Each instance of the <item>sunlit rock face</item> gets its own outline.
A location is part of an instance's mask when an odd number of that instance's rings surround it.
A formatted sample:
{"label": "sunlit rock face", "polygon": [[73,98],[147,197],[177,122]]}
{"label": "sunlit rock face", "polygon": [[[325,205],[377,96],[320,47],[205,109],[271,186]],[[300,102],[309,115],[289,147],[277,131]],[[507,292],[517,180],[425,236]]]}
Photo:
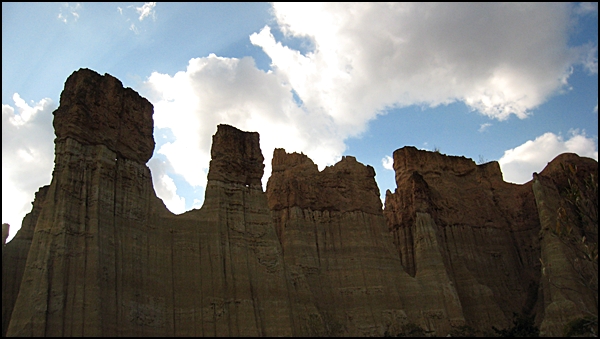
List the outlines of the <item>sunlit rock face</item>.
{"label": "sunlit rock face", "polygon": [[[563,238],[562,240],[554,235],[553,230],[557,228],[558,210],[563,206],[566,217],[562,220],[568,220],[573,229],[572,233],[578,236],[570,239],[578,241],[585,237],[589,244],[588,248],[597,247],[598,226],[597,221],[597,180],[595,190],[589,190],[591,186],[584,184],[585,180],[590,179],[592,175],[598,178],[598,163],[592,159],[580,157],[569,152],[558,156],[539,174],[534,174],[533,187],[541,228],[540,233],[541,255],[540,259],[544,264],[544,274],[540,283],[540,293],[543,297],[544,314],[540,324],[540,334],[545,335],[563,335],[565,323],[577,316],[582,317],[598,314],[598,292],[597,257],[595,265],[585,260],[581,260],[581,247],[575,247]],[[570,186],[569,181],[581,192],[580,200],[596,206],[595,213],[577,213],[573,208],[573,204],[565,203],[565,190]],[[569,169],[577,169],[578,180],[568,176]],[[585,205],[593,211],[594,207],[583,202]],[[586,195],[592,193],[596,197]]]}
{"label": "sunlit rock face", "polygon": [[[214,138],[212,161],[204,208],[178,216],[172,215],[154,193],[150,172],[146,164],[153,151],[152,106],[131,89],[124,89],[118,80],[108,75],[102,76],[88,70],[79,70],[67,80],[54,121],[57,132],[55,167],[51,184],[44,192],[44,202],[35,203],[30,220],[14,239],[26,242],[22,246],[16,241],[9,243],[3,252],[3,334],[26,336],[202,335],[207,336],[293,335],[281,251],[260,182],[263,166],[257,133],[246,133],[228,126],[220,126]],[[26,264],[14,258],[29,246]],[[22,275],[20,286],[12,286],[7,278]],[[8,294],[16,298],[14,309],[4,296]],[[236,169],[222,175],[214,175],[223,168]]]}
{"label": "sunlit rock face", "polygon": [[[437,284],[428,284],[408,275],[404,270],[395,249],[383,215],[379,191],[374,179],[375,173],[373,167],[363,165],[350,156],[343,157],[341,161],[320,171],[306,155],[294,153],[290,154],[281,149],[276,149],[272,161],[273,173],[267,185],[267,194],[270,207],[273,213],[273,221],[282,245],[286,267],[298,304],[311,311],[299,312],[295,315],[295,320],[312,326],[315,335],[348,335],[371,336],[386,333],[399,333],[403,325],[413,322],[436,334],[448,333],[452,324],[458,325],[465,324],[456,292],[447,278],[435,275],[430,278]],[[436,256],[435,252],[429,253],[425,251],[424,256]],[[437,262],[441,263],[441,257],[437,254]]]}
{"label": "sunlit rock face", "polygon": [[[555,170],[568,160],[580,167],[578,174],[582,178],[595,171],[597,178],[597,161],[572,155],[557,156],[537,178],[523,185],[516,185],[504,182],[497,162],[477,165],[470,159],[417,150],[413,147],[405,147],[394,151],[394,165],[397,187],[394,193],[387,191],[384,213],[403,267],[407,273],[423,281],[423,270],[429,270],[425,275],[446,276],[456,289],[467,325],[484,332],[492,327],[501,328],[511,326],[514,313],[535,317],[544,335],[562,335],[562,328],[568,319],[595,312],[592,306],[598,295],[566,293],[570,286],[551,287],[548,274],[542,276],[542,262],[549,264],[557,275],[576,276],[576,272],[569,271],[560,241],[548,230],[556,225],[556,210],[563,199],[558,193],[557,185],[564,189],[567,185],[567,179],[562,171]],[[418,256],[427,248],[434,248],[437,256]],[[548,178],[548,186],[554,187],[552,193],[547,192],[539,178]],[[573,306],[560,313],[558,304]],[[561,258],[562,264],[552,264]],[[556,288],[562,292],[553,292]]]}
{"label": "sunlit rock face", "polygon": [[476,166],[473,160],[405,147],[394,152],[397,190],[387,193],[383,210],[373,168],[349,156],[322,171],[306,156],[276,148],[266,192],[261,187],[264,163],[258,133],[241,131],[232,126],[219,125],[214,136],[204,204],[201,209],[173,216],[154,192],[150,171],[146,165],[154,150],[152,104],[115,78],[82,68],[68,78],[53,120],[56,133],[55,164],[51,185],[40,188],[17,236],[3,248],[2,287],[2,333],[11,336],[337,336],[368,336],[400,333],[405,325],[418,325],[433,335],[444,336],[461,325],[468,325],[484,333],[510,325],[513,313],[534,315],[544,335],[560,335],[564,323],[587,312],[597,312],[597,297],[567,282],[578,273],[569,268],[569,251],[550,232],[568,182],[559,164],[577,165],[582,176],[597,172],[597,162],[570,154],[560,156],[525,186],[505,183],[496,162]]}

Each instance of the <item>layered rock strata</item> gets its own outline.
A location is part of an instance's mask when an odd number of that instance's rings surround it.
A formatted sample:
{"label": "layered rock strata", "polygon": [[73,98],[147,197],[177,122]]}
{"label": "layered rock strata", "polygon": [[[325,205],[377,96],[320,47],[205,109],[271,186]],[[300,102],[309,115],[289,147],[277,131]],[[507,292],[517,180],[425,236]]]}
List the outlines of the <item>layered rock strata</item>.
{"label": "layered rock strata", "polygon": [[6,335],[6,331],[10,320],[12,311],[20,289],[22,279],[36,224],[45,200],[49,186],[43,186],[35,194],[35,199],[32,207],[32,211],[25,216],[22,222],[21,228],[12,240],[3,247],[2,256],[2,336]]}
{"label": "layered rock strata", "polygon": [[[3,260],[10,259],[12,265],[3,265],[3,292],[17,296],[13,309],[3,296],[3,319],[11,317],[5,332],[11,336],[75,336],[188,335],[221,336],[292,335],[292,329],[279,243],[274,229],[270,227],[270,215],[260,183],[263,167],[257,133],[245,133],[228,126],[220,126],[214,138],[212,160],[204,207],[180,216],[173,216],[155,195],[149,170],[145,164],[153,152],[152,106],[130,89],[124,89],[119,81],[109,75],[101,76],[92,71],[83,69],[69,76],[61,97],[61,107],[54,112],[57,131],[55,169],[43,203],[34,205],[35,220],[24,226],[15,239],[26,238],[30,246],[19,289],[5,286],[6,277],[19,277],[19,261],[14,258],[20,247],[11,242],[3,252]],[[215,169],[228,168],[228,176],[214,174]],[[33,230],[32,241],[24,235]]]}
{"label": "layered rock strata", "polygon": [[[564,194],[570,184],[579,185],[579,192],[586,192],[584,181],[591,174],[598,178],[597,162],[591,159],[580,157],[574,154],[567,153],[557,156],[540,174],[534,174],[532,183],[538,211],[541,229],[540,233],[541,253],[540,260],[544,272],[540,284],[540,292],[542,296],[543,318],[540,324],[541,335],[562,335],[565,324],[577,317],[584,317],[598,314],[598,297],[597,256],[595,264],[581,258],[581,244],[579,239],[586,237],[589,244],[597,246],[597,207],[594,215],[585,215],[593,220],[583,220],[582,216],[572,209],[573,205],[565,203]],[[571,222],[573,238],[565,237],[557,237],[555,232],[559,218],[559,211],[561,206],[567,215],[564,220]],[[577,169],[577,176],[569,175],[568,168]],[[592,196],[591,202],[597,206],[597,186],[595,192],[587,192],[596,194],[595,201]],[[578,245],[574,245],[571,241],[577,241]],[[583,195],[582,199],[591,198]]]}
{"label": "layered rock strata", "polygon": [[[214,136],[204,204],[201,209],[174,216],[156,196],[147,163],[154,150],[152,104],[114,78],[82,68],[67,79],[55,117],[56,143],[55,166],[51,184],[41,188],[15,239],[3,247],[2,333],[11,336],[308,336],[369,336],[398,333],[416,324],[433,335],[443,336],[465,324],[486,335],[491,327],[510,327],[513,314],[533,315],[543,335],[561,335],[564,325],[574,318],[597,314],[597,273],[595,285],[582,287],[573,251],[552,232],[559,216],[556,210],[566,206],[564,193],[571,179],[562,168],[566,165],[578,168],[577,177],[597,176],[597,161],[570,154],[560,155],[530,182],[520,186],[504,182],[497,161],[477,166],[472,160],[404,147],[394,152],[397,189],[386,192],[385,210],[381,205],[374,169],[349,156],[321,171],[307,156],[278,149],[274,152],[271,177],[264,193],[261,184],[264,167],[258,133],[243,132],[231,126],[219,125]],[[584,224],[571,207],[565,209],[577,233],[597,245],[597,222]]]}
{"label": "layered rock strata", "polygon": [[[583,312],[564,311],[561,319],[551,316],[554,298],[546,284],[542,284],[542,265],[540,259],[554,261],[562,255],[554,247],[558,240],[543,229],[556,224],[556,209],[561,199],[556,190],[548,194],[537,179],[520,186],[504,182],[497,161],[477,166],[471,159],[443,155],[436,152],[421,151],[410,146],[394,151],[394,165],[397,187],[394,193],[386,191],[385,216],[404,268],[412,277],[433,274],[443,279],[430,282],[432,288],[440,288],[447,280],[456,289],[467,325],[484,333],[493,327],[502,328],[511,326],[514,313],[525,316],[536,315],[536,324],[542,324],[542,335],[562,335],[562,326]],[[597,161],[577,157],[577,163],[585,164],[588,169],[595,166],[597,174]],[[593,295],[568,297],[571,304],[583,299],[594,300]],[[554,171],[550,176],[564,187],[567,180]],[[559,157],[548,166],[556,169],[565,158]],[[424,251],[429,251],[430,257],[418,256]],[[573,277],[574,273],[561,270],[566,276]]]}
{"label": "layered rock strata", "polygon": [[[447,334],[452,324],[463,325],[464,321],[456,293],[452,285],[434,272],[431,280],[437,282],[432,284],[426,279],[416,279],[406,274],[392,244],[382,211],[378,188],[374,180],[375,172],[372,167],[363,165],[350,156],[343,157],[341,161],[319,172],[316,165],[305,155],[296,153],[288,154],[283,149],[276,149],[272,161],[273,172],[267,184],[267,196],[284,255],[290,288],[295,296],[293,303],[301,310],[294,315],[295,322],[300,321],[303,328],[313,328],[315,335],[350,335],[373,336],[389,333],[399,333],[402,327],[410,322],[416,323],[434,334]],[[423,252],[424,258],[436,254]]]}

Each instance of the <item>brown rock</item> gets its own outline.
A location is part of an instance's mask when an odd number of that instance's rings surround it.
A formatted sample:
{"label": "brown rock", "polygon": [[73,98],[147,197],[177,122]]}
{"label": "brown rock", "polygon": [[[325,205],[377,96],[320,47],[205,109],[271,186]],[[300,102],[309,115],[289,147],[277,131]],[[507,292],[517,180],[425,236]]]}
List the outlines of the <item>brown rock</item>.
{"label": "brown rock", "polygon": [[227,125],[218,125],[218,131],[213,137],[213,144],[211,150],[211,161],[210,166],[211,170],[208,175],[208,180],[216,180],[225,182],[238,183],[245,185],[260,186],[264,170],[264,158],[262,155],[259,144],[259,134],[256,132],[251,132],[241,133],[237,128]]}
{"label": "brown rock", "polygon": [[6,243],[6,241],[9,235],[9,233],[10,225],[7,223],[3,223],[2,226],[2,231],[3,243],[3,247]]}
{"label": "brown rock", "polygon": [[[547,235],[539,236],[540,226],[556,220],[556,209],[560,200],[556,194],[546,193],[535,180],[523,185],[516,185],[503,182],[497,162],[479,165],[463,157],[446,156],[435,152],[420,151],[412,147],[405,147],[394,152],[394,165],[398,189],[393,193],[388,191],[386,195],[385,214],[405,270],[423,282],[419,276],[423,268],[442,276],[446,275],[456,289],[467,324],[485,333],[493,326],[500,328],[511,326],[512,313],[527,315],[534,314],[545,335],[562,335],[557,329],[567,324],[564,313],[577,314],[572,307],[563,312],[562,318],[554,316],[553,329],[544,330],[548,311],[550,289],[541,282],[541,265],[538,259],[547,257],[546,252],[557,253]],[[553,162],[543,171],[562,183],[557,186],[564,186],[565,178],[560,179],[559,165]],[[436,247],[441,258],[418,256],[424,245]],[[598,165],[573,155],[563,155],[556,159],[568,158],[588,168]],[[425,242],[423,224],[429,224],[430,240]],[[568,303],[581,303],[582,296],[570,296]],[[540,208],[540,201],[553,201],[554,205],[543,203],[547,207]],[[436,283],[429,282],[434,289]],[[567,276],[574,277],[571,271]]]}
{"label": "brown rock", "polygon": [[[573,256],[549,230],[556,222],[558,206],[563,206],[568,179],[560,164],[576,165],[580,175],[597,174],[597,162],[567,153],[556,158],[531,182],[520,186],[504,182],[497,161],[477,166],[472,160],[406,147],[394,152],[397,189],[387,193],[383,212],[373,169],[348,156],[322,171],[305,155],[275,149],[272,171],[265,194],[260,183],[264,168],[258,133],[244,132],[231,126],[219,125],[213,141],[205,202],[201,209],[174,216],[155,195],[146,162],[153,153],[152,106],[131,89],[124,89],[116,78],[81,69],[68,78],[54,122],[57,134],[55,165],[51,185],[41,188],[17,236],[3,248],[3,336],[288,336],[329,335],[368,336],[400,333],[404,325],[415,323],[434,335],[447,335],[454,327],[467,324],[486,335],[492,327],[509,327],[514,313],[534,316],[544,335],[560,335],[564,324],[574,317],[597,312],[597,295],[574,285]],[[594,239],[584,223],[573,227],[597,243],[597,220]]]}
{"label": "brown rock", "polygon": [[[216,135],[205,203],[202,209],[179,216],[172,215],[155,195],[149,170],[143,162],[152,154],[152,133],[137,133],[140,139],[120,137],[127,124],[115,126],[106,122],[118,117],[126,121],[138,119],[139,97],[129,89],[122,89],[110,75],[103,78],[89,71],[79,71],[69,79],[55,118],[57,133],[55,166],[52,182],[46,191],[46,198],[37,218],[25,266],[15,259],[3,267],[3,290],[16,297],[14,307],[3,298],[3,317],[11,315],[6,334],[24,336],[138,336],[145,335],[168,336],[190,335],[215,336],[276,336],[293,334],[280,247],[274,228],[270,226],[270,214],[260,182],[263,168],[257,134],[243,132],[228,126],[220,126]],[[20,266],[24,266],[23,278],[18,290],[7,285],[7,277],[17,276]],[[90,135],[84,133],[94,119],[104,119]],[[104,110],[92,110],[84,99],[99,103]],[[232,168],[230,177],[215,175],[215,171]],[[142,111],[151,117],[148,126],[152,127],[151,109]],[[148,150],[140,157],[135,148]],[[119,105],[105,104],[121,100]]]}
{"label": "brown rock", "polygon": [[24,217],[21,227],[13,239],[3,248],[2,257],[2,336],[6,336],[7,331],[13,308],[20,290],[21,283],[26,264],[27,258],[31,245],[34,233],[35,226],[45,201],[49,186],[43,186],[36,193],[31,212]]}
{"label": "brown rock", "polygon": [[108,74],[102,76],[89,69],[81,69],[72,74],[67,80],[60,99],[60,106],[54,113],[54,124],[57,141],[70,137],[85,145],[104,145],[121,157],[137,161],[145,164],[151,157],[154,149],[153,128],[153,108],[150,102],[130,88],[124,88],[119,80]]}
{"label": "brown rock", "polygon": [[[593,173],[597,179],[598,172],[597,161],[587,158],[582,158],[574,154],[566,153],[558,156],[550,162],[546,168],[539,174],[534,175],[533,188],[541,225],[540,236],[542,269],[544,273],[540,285],[540,292],[543,296],[543,319],[540,325],[540,334],[546,336],[563,336],[565,324],[572,320],[585,317],[597,313],[597,261],[594,268],[593,263],[584,261],[578,258],[576,248],[567,241],[562,240],[554,233],[558,219],[558,209],[562,206],[567,208],[567,213],[573,213],[569,220],[573,229],[573,234],[578,234],[579,237],[586,236],[591,245],[596,244],[597,249],[597,218],[591,230],[586,229],[578,216],[569,210],[569,205],[565,204],[563,195],[570,182],[575,183],[575,179],[568,176],[568,167],[572,166],[577,169],[577,175],[581,180]],[[585,265],[590,266],[595,273],[586,270]],[[566,172],[563,167],[567,168]]]}
{"label": "brown rock", "polygon": [[[402,325],[413,322],[436,334],[446,334],[450,328],[450,319],[456,323],[465,324],[459,306],[450,306],[459,301],[447,278],[445,287],[437,289],[443,285],[424,284],[404,273],[399,258],[394,252],[391,239],[384,220],[378,188],[374,179],[375,173],[372,167],[358,163],[354,157],[344,157],[340,162],[319,172],[313,162],[304,155],[295,153],[287,154],[283,149],[276,149],[273,158],[273,173],[267,185],[267,195],[281,243],[292,292],[295,324],[300,324],[302,333],[313,335],[338,336],[382,336],[385,332],[399,334]],[[431,278],[436,281],[440,280],[438,276]],[[429,253],[435,257],[436,251]]]}
{"label": "brown rock", "polygon": [[306,155],[294,153],[288,154],[282,149],[275,149],[272,164],[272,175],[267,185],[267,191],[270,209],[279,210],[284,208],[296,206],[303,209],[337,211],[344,212],[356,210],[374,214],[381,213],[382,204],[379,198],[379,189],[374,179],[375,173],[373,167],[364,165],[356,161],[356,157],[344,156],[341,161],[333,166],[329,166],[319,173],[317,166]]}
{"label": "brown rock", "polygon": [[[531,194],[526,193],[529,186],[518,186],[503,182],[498,164],[494,162],[477,166],[471,159],[443,155],[437,152],[420,151],[412,147],[405,147],[394,152],[394,166],[398,188],[394,194],[387,192],[385,213],[403,264],[410,275],[419,276],[420,267],[425,266],[450,280],[456,289],[467,324],[480,330],[488,330],[493,326],[500,328],[510,325],[513,313],[531,312],[537,295],[539,244],[535,240],[539,227]],[[428,262],[417,257],[421,245],[418,222],[420,217],[428,220],[437,251],[441,257]]]}

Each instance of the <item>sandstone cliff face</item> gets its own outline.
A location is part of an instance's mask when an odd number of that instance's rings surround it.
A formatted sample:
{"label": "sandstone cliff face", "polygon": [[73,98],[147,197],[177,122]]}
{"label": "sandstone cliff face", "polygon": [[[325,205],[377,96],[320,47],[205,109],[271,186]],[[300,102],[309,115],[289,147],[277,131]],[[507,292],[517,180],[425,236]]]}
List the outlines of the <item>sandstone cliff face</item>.
{"label": "sandstone cliff face", "polygon": [[[498,165],[494,162],[478,165],[466,158],[447,156],[434,152],[420,151],[412,147],[405,147],[394,152],[394,168],[396,172],[397,190],[393,193],[387,192],[384,212],[404,268],[412,276],[419,277],[425,269],[451,283],[456,289],[467,325],[483,331],[494,326],[499,328],[511,325],[513,313],[537,316],[536,321],[545,335],[562,335],[562,328],[572,317],[584,314],[573,307],[561,312],[562,317],[555,315],[554,309],[583,300],[592,300],[585,308],[593,314],[593,297],[580,295],[570,295],[565,303],[557,302],[552,289],[542,282],[540,258],[554,262],[561,258],[563,268],[567,263],[563,254],[555,248],[558,240],[543,229],[556,224],[556,209],[561,199],[555,187],[553,192],[547,192],[538,179],[520,186],[504,182]],[[567,180],[555,169],[547,175],[564,187]],[[597,162],[576,156],[575,162],[597,170]],[[547,167],[557,169],[564,158],[559,157]],[[433,288],[445,285],[441,281],[429,282]],[[574,273],[561,269],[562,274],[572,278]],[[429,257],[418,256],[424,251],[436,254]]]}
{"label": "sandstone cliff face", "polygon": [[[394,152],[394,168],[396,172],[397,189],[395,193],[387,192],[385,212],[399,254],[408,273],[416,277],[426,268],[450,282],[456,289],[467,324],[481,330],[489,329],[493,326],[504,327],[509,325],[513,313],[532,312],[537,298],[537,282],[539,278],[539,244],[536,237],[540,227],[536,215],[530,212],[536,210],[528,185],[518,186],[503,182],[498,164],[494,162],[477,166],[470,158],[445,156],[435,152],[420,151],[412,147],[405,147]],[[419,258],[417,254],[427,250],[435,254],[425,260]],[[432,242],[423,242],[423,233],[429,233]]]}
{"label": "sandstone cliff face", "polygon": [[124,88],[120,81],[108,74],[102,76],[93,71],[86,69],[80,69],[68,78],[61,96],[59,108],[53,113],[55,117],[54,122],[55,133],[57,137],[56,143],[67,138],[71,138],[85,145],[104,145],[120,157],[130,159],[145,164],[151,157],[154,149],[152,107],[151,103],[130,88]]}
{"label": "sandstone cliff face", "polygon": [[[6,334],[28,336],[135,335],[292,335],[279,243],[274,230],[269,227],[270,217],[265,196],[259,184],[263,165],[256,133],[245,133],[228,126],[220,126],[213,147],[213,165],[217,168],[229,168],[230,177],[215,175],[211,165],[205,203],[201,210],[174,217],[154,194],[149,170],[145,165],[152,152],[152,106],[130,89],[124,89],[116,79],[80,69],[67,80],[54,123],[57,129],[55,169],[43,203],[34,205],[35,227],[23,227],[15,239],[25,238],[25,232],[34,231],[14,309],[3,297],[3,318],[11,315]],[[3,295],[6,277],[19,277],[19,261],[6,256],[5,250],[2,258],[11,260],[11,265],[3,265]],[[17,296],[15,287],[8,287],[9,293]]]}
{"label": "sandstone cliff face", "polygon": [[31,212],[24,217],[21,228],[12,241],[3,248],[2,255],[2,334],[5,337],[13,308],[18,295],[28,255],[32,241],[36,224],[44,203],[49,186],[43,186],[36,193]]}
{"label": "sandstone cliff face", "polygon": [[383,211],[373,169],[348,156],[322,171],[305,155],[275,150],[267,192],[262,191],[261,181],[264,167],[258,133],[244,132],[228,125],[219,125],[213,141],[204,206],[175,217],[156,196],[147,164],[154,147],[151,104],[113,77],[82,69],[67,78],[59,107],[55,112],[56,146],[55,167],[51,184],[40,189],[18,235],[3,248],[2,335],[37,336],[138,336],[283,336],[330,335],[367,336],[399,333],[403,325],[414,323],[436,335],[445,335],[457,326],[468,325],[485,333],[493,326],[500,328],[510,325],[513,313],[534,315],[544,335],[562,335],[562,326],[577,315],[597,314],[597,295],[576,285],[570,251],[549,231],[556,222],[556,209],[564,203],[563,192],[568,183],[560,164],[577,164],[581,175],[597,172],[597,161],[567,154],[558,157],[531,182],[520,186],[504,182],[497,162],[475,166],[473,160],[405,147],[394,152],[397,189],[387,193]]}
{"label": "sandstone cliff face", "polygon": [[433,285],[411,277],[404,272],[398,256],[395,252],[382,212],[379,191],[374,179],[375,173],[372,167],[358,163],[354,157],[346,156],[338,163],[319,172],[311,160],[303,154],[288,154],[283,150],[275,149],[273,160],[273,173],[268,182],[267,191],[269,206],[273,212],[273,220],[281,242],[286,266],[296,299],[293,304],[301,305],[301,310],[294,315],[295,322],[301,321],[302,329],[312,329],[311,335],[358,335],[365,336],[382,335],[386,332],[399,333],[402,325],[413,321],[435,334],[446,334],[452,324],[460,325],[464,322],[456,294],[449,282],[438,276],[431,277],[434,281],[442,280],[443,284]]}
{"label": "sandstone cliff face", "polygon": [[55,166],[51,183],[37,220],[19,292],[7,331],[7,335],[111,335],[133,332],[121,319],[136,321],[138,306],[151,297],[141,291],[157,288],[164,289],[158,275],[152,278],[147,272],[159,266],[157,262],[145,260],[148,243],[162,240],[148,235],[155,226],[155,211],[161,204],[154,194],[149,170],[144,163],[151,155],[153,146],[152,131],[152,105],[130,89],[124,89],[119,81],[110,76],[101,76],[92,71],[83,69],[69,76],[61,97],[61,106],[55,112],[54,124],[56,128]]}
{"label": "sandstone cliff face", "polygon": [[[540,235],[541,251],[541,260],[544,264],[544,273],[540,285],[540,292],[543,296],[543,319],[540,325],[540,331],[542,335],[561,335],[565,324],[577,316],[582,317],[598,313],[597,277],[597,265],[595,283],[590,280],[594,278],[586,275],[590,271],[585,271],[582,265],[587,265],[585,261],[579,261],[573,247],[560,240],[552,231],[556,229],[557,221],[557,210],[562,206],[568,209],[561,194],[567,188],[569,179],[574,184],[576,180],[567,176],[561,166],[570,166],[577,167],[578,178],[588,177],[592,172],[597,179],[598,171],[597,162],[591,159],[581,158],[574,154],[565,153],[557,157],[539,174],[534,174],[533,187],[538,210],[541,227]],[[581,223],[573,225],[575,234],[584,235],[593,242],[597,243],[597,219],[594,231],[586,230]],[[569,220],[578,220],[576,216]]]}

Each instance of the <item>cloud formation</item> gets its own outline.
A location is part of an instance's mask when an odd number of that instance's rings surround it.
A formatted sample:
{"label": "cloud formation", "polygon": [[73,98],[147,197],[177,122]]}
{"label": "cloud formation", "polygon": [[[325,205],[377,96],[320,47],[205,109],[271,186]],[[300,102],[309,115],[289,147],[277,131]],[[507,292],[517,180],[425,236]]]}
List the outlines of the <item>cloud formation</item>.
{"label": "cloud formation", "polygon": [[309,110],[321,110],[335,119],[336,124],[360,131],[366,122],[387,107],[417,105],[434,106],[459,101],[488,116],[502,120],[513,114],[521,118],[565,85],[570,72],[570,65],[577,61],[579,51],[567,49],[567,36],[570,13],[568,5],[560,4],[439,3],[435,4],[379,3],[316,3],[310,4],[276,3],[273,7],[277,21],[283,32],[291,36],[310,40],[316,48],[305,55],[276,42],[268,27],[250,37],[252,43],[261,47],[271,57],[274,70],[287,79]]}
{"label": "cloud formation", "polygon": [[295,103],[290,86],[274,73],[261,71],[256,66],[252,58],[247,57],[240,59],[218,57],[213,54],[207,57],[191,59],[186,70],[171,76],[165,74],[153,73],[147,80],[148,97],[155,107],[154,119],[156,128],[169,128],[176,139],[158,147],[157,153],[166,156],[170,167],[194,187],[205,186],[206,178],[210,156],[211,136],[216,132],[216,126],[221,123],[229,124],[246,131],[259,131],[261,146],[265,158],[266,172],[270,174],[270,161],[274,148],[283,146],[288,152],[303,151],[322,166],[336,162],[344,150],[343,138],[338,135],[330,118],[325,115],[304,110]]}
{"label": "cloud formation", "polygon": [[139,21],[141,21],[145,18],[151,15],[152,15],[153,18],[155,14],[154,7],[156,6],[156,2],[145,2],[143,6],[139,7],[136,7],[136,11],[140,14],[139,19]]}
{"label": "cloud formation", "polygon": [[561,153],[570,152],[583,156],[592,158],[598,161],[598,155],[597,140],[586,136],[585,132],[571,131],[570,136],[566,141],[562,136],[548,132],[538,137],[534,140],[530,140],[519,146],[506,151],[499,161],[502,172],[505,181],[522,184],[531,180],[533,172],[541,172],[548,162],[549,162]]}
{"label": "cloud formation", "polygon": [[64,3],[61,7],[59,13],[57,17],[58,19],[66,24],[70,20],[76,21],[79,17],[79,12],[82,8],[82,7],[80,3],[76,3],[75,5],[69,5],[69,3]]}
{"label": "cloud formation", "polygon": [[394,171],[393,166],[393,159],[391,156],[387,155],[382,159],[382,164],[383,168],[389,170]]}
{"label": "cloud formation", "polygon": [[11,224],[10,240],[20,227],[23,217],[30,211],[35,192],[42,186],[50,183],[53,165],[54,143],[54,135],[52,127],[52,112],[56,107],[52,100],[46,98],[30,105],[21,98],[16,92],[13,96],[14,106],[2,104],[2,221]]}
{"label": "cloud formation", "polygon": [[482,133],[483,132],[484,132],[491,126],[493,125],[490,123],[485,123],[481,124],[479,129],[477,130]]}
{"label": "cloud formation", "polygon": [[[504,120],[513,115],[525,119],[532,110],[566,87],[574,65],[590,59],[594,46],[587,45],[570,48],[566,43],[574,7],[568,4],[430,3],[411,4],[401,3],[306,4],[277,3],[272,6],[278,27],[286,36],[302,40],[304,46],[311,46],[306,52],[292,48],[277,40],[268,26],[250,36],[251,43],[261,48],[271,59],[271,72],[258,70],[251,58],[224,58],[213,55],[190,60],[186,70],[173,75],[154,73],[147,79],[148,96],[155,106],[155,126],[173,131],[175,139],[161,146],[157,152],[165,156],[171,169],[194,187],[204,187],[209,162],[211,137],[219,123],[227,123],[242,129],[259,132],[268,176],[273,147],[282,147],[289,151],[303,151],[321,167],[337,162],[346,148],[344,141],[365,131],[367,123],[390,108],[414,105],[429,107],[461,102],[491,119]],[[518,163],[506,157],[505,164]],[[490,124],[483,124],[480,131],[484,131]]]}
{"label": "cloud formation", "polygon": [[172,178],[166,172],[168,166],[167,163],[154,156],[149,162],[148,165],[152,172],[153,185],[156,193],[163,201],[168,209],[175,214],[179,214],[186,211],[185,203],[185,199],[177,194],[177,188]]}

